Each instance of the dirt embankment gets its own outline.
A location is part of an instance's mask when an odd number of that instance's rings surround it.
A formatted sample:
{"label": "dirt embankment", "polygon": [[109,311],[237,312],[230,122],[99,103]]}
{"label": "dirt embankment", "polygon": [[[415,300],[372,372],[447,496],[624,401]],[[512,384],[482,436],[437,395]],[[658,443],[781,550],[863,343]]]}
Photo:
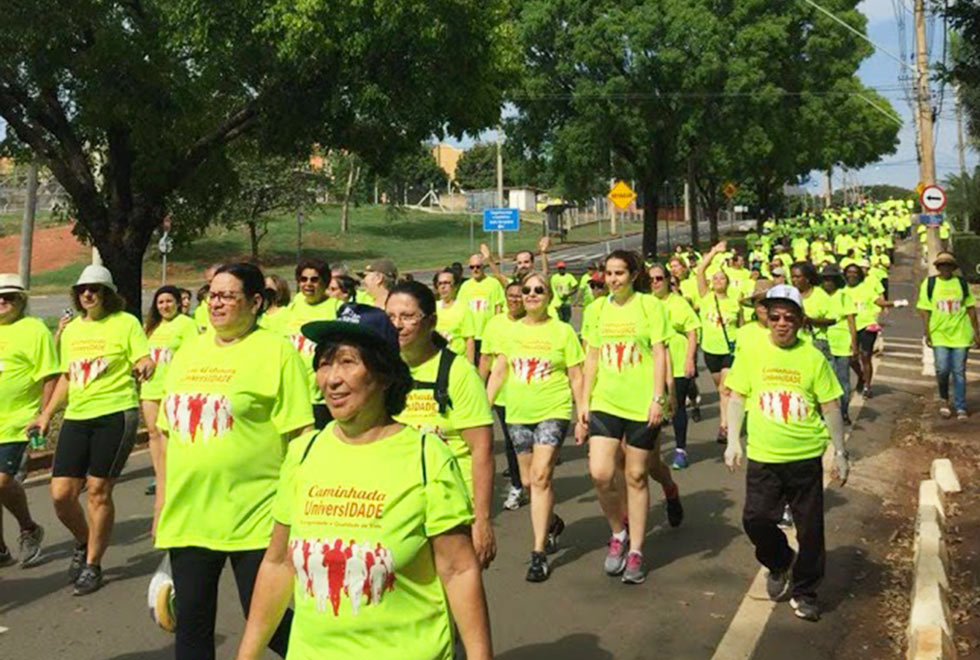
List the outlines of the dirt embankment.
{"label": "dirt embankment", "polygon": [[[84,259],[88,253],[89,249],[77,241],[69,224],[60,226],[36,229],[34,235],[31,265],[31,272],[36,273],[58,269]],[[20,234],[0,237],[0,272],[17,272],[20,248]]]}

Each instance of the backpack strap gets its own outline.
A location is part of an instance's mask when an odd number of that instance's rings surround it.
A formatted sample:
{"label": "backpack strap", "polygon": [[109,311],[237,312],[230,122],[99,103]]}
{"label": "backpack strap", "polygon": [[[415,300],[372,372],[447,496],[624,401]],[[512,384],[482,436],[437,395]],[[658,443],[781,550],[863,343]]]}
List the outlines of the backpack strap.
{"label": "backpack strap", "polygon": [[425,455],[426,451],[426,440],[427,434],[422,434],[421,441],[421,462],[422,482],[423,486],[427,485],[427,471]]}
{"label": "backpack strap", "polygon": [[932,300],[936,284],[936,276],[929,276],[927,279],[927,299],[930,303]]}
{"label": "backpack strap", "polygon": [[438,407],[439,414],[444,415],[453,406],[449,391],[449,382],[451,366],[458,355],[447,348],[443,348],[440,353],[439,364],[437,370],[436,380],[432,382],[414,380],[413,388],[419,390],[433,390],[433,395]]}
{"label": "backpack strap", "polygon": [[319,437],[322,432],[322,430],[314,435],[309,441],[303,452],[303,453],[299,462],[300,465],[305,461],[312,448],[312,447],[315,442]]}
{"label": "backpack strap", "polygon": [[969,295],[969,291],[968,284],[965,278],[961,276],[957,276],[961,287],[962,296],[962,300],[965,301]]}

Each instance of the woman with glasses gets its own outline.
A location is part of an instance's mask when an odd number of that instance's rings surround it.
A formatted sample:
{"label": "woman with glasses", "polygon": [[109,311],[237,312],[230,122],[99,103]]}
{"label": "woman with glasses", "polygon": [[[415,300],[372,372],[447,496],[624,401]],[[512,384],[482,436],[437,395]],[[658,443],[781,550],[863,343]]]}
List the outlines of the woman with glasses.
{"label": "woman with glasses", "polygon": [[462,475],[449,447],[438,438],[398,423],[393,418],[404,408],[413,380],[400,356],[397,332],[379,308],[345,304],[337,321],[308,323],[302,330],[316,345],[317,380],[334,420],[323,431],[308,434],[291,442],[274,503],[272,537],[263,560],[248,621],[237,656],[238,660],[258,660],[292,599],[296,609],[289,640],[289,657],[375,660],[390,658],[449,660],[454,656],[454,621],[467,659],[486,660],[492,657],[490,630],[480,568],[468,532],[474,517]]}
{"label": "woman with glasses", "polygon": [[402,282],[392,289],[388,297],[386,312],[397,331],[402,358],[409,367],[415,386],[409,394],[405,408],[395,419],[424,432],[437,435],[447,443],[458,461],[473,501],[475,518],[472,528],[473,544],[482,565],[487,566],[495,556],[496,548],[491,521],[491,504],[493,490],[492,417],[483,382],[475,368],[465,358],[448,350],[445,340],[436,331],[436,300],[431,290],[419,282]]}
{"label": "woman with glasses", "polygon": [[[102,266],[90,265],[85,268],[71,292],[73,306],[81,314],[65,326],[60,338],[60,375],[48,404],[32,425],[45,435],[55,412],[67,404],[55,451],[50,488],[58,518],[72,534],[75,542],[68,573],[75,595],[87,595],[101,588],[103,582],[101,561],[110,539],[114,518],[113,487],[123,468],[134,443],[139,419],[137,384],[149,380],[155,368],[142,327],[136,318],[124,310],[125,302],[117,292],[109,271]],[[88,519],[78,500],[84,487]]]}
{"label": "woman with glasses", "polygon": [[[175,656],[179,660],[215,658],[214,635],[219,579],[225,564],[230,561],[244,613],[248,611],[258,570],[273,528],[272,503],[289,440],[313,427],[309,390],[302,358],[281,335],[261,328],[258,322],[265,306],[263,273],[252,264],[238,263],[218,268],[211,283],[209,299],[210,323],[214,331],[190,340],[175,356],[166,379],[165,394],[158,423],[163,441],[162,475],[157,490],[154,515],[155,546],[169,552],[178,607]],[[271,625],[269,648],[285,657],[291,612]]]}
{"label": "woman with glasses", "polygon": [[282,331],[302,357],[304,367],[307,373],[316,429],[323,429],[329,420],[329,412],[315,383],[315,373],[312,366],[312,357],[315,350],[315,344],[302,334],[301,327],[307,323],[316,320],[331,320],[336,318],[340,301],[327,295],[327,288],[332,278],[330,268],[327,263],[319,259],[307,258],[298,263],[295,269],[297,293],[285,312],[285,317],[281,323]]}
{"label": "woman with glasses", "polygon": [[695,363],[698,343],[698,331],[701,325],[698,315],[683,296],[671,290],[670,277],[664,265],[656,263],[648,268],[653,294],[665,305],[672,332],[667,342],[667,347],[671,365],[671,373],[669,377],[673,378],[676,406],[672,418],[675,441],[675,448],[672,464],[673,469],[683,469],[688,467],[689,463],[686,450],[688,419],[686,404],[691,384],[697,376]]}
{"label": "woman with glasses", "polygon": [[16,519],[19,526],[19,558],[22,569],[33,566],[40,560],[44,529],[31,516],[25,490],[16,477],[28,447],[28,427],[50,396],[59,371],[51,333],[41,320],[27,315],[28,294],[17,274],[0,274],[0,384],[0,506],[0,567],[14,563],[14,557],[5,543],[2,520],[4,507]]}
{"label": "woman with glasses", "polygon": [[701,349],[704,355],[704,360],[719,393],[720,403],[720,418],[717,442],[723,444],[727,441],[727,413],[728,391],[724,384],[725,378],[733,362],[735,347],[735,340],[741,317],[738,301],[736,297],[729,295],[729,279],[723,268],[719,268],[711,276],[710,288],[706,274],[713,260],[720,254],[726,251],[726,243],[723,241],[713,247],[698,266],[696,270],[700,299],[698,307],[701,319]]}
{"label": "woman with glasses", "polygon": [[176,352],[182,345],[199,334],[195,320],[179,312],[180,290],[172,286],[163,286],[155,292],[144,327],[148,342],[151,358],[155,365],[153,376],[140,387],[140,405],[147,431],[154,475],[154,480],[146,490],[146,494],[151,495],[155,493],[156,478],[160,473],[160,433],[156,426],[160,403],[163,397],[166,374]]}
{"label": "woman with glasses", "polygon": [[475,357],[475,334],[472,314],[467,306],[457,300],[458,287],[455,282],[455,276],[452,270],[446,268],[434,275],[434,285],[438,296],[437,307],[437,318],[436,331],[446,339],[449,349],[458,354],[463,355],[473,364]]}
{"label": "woman with glasses", "polygon": [[584,354],[572,326],[548,315],[553,292],[542,275],[532,272],[522,278],[522,298],[525,316],[511,327],[509,334],[500,346],[487,389],[489,399],[494,400],[502,382],[507,381],[506,405],[508,430],[516,450],[523,489],[531,493],[530,503],[533,538],[530,564],[526,577],[529,582],[546,581],[551,573],[546,554],[557,552],[559,537],[566,525],[554,511],[553,473],[558,451],[563,443],[571,420],[573,399],[579,410],[587,407],[583,394],[583,371]]}
{"label": "woman with glasses", "polygon": [[[659,432],[668,398],[666,342],[671,332],[665,307],[657,298],[638,292],[646,288],[646,273],[637,254],[617,249],[605,261],[605,278],[610,294],[597,300],[589,309],[596,316],[587,336],[588,348],[584,370],[584,400],[588,403],[580,409],[575,441],[589,436],[589,470],[611,533],[604,569],[608,575],[622,575],[623,583],[638,584],[646,580],[642,554],[649,504],[648,475],[651,467],[651,454],[659,454]],[[679,503],[676,485],[670,479],[670,470],[660,476],[665,494]],[[625,480],[626,492],[621,489]]]}

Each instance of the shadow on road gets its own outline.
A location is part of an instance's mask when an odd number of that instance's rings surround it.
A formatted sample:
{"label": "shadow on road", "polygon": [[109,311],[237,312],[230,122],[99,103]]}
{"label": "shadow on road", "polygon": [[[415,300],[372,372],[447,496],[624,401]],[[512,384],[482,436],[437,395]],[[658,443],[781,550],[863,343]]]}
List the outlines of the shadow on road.
{"label": "shadow on road", "polygon": [[532,644],[507,651],[496,655],[497,660],[564,660],[568,659],[613,660],[613,654],[599,647],[599,640],[596,635],[580,633],[567,636],[554,642]]}

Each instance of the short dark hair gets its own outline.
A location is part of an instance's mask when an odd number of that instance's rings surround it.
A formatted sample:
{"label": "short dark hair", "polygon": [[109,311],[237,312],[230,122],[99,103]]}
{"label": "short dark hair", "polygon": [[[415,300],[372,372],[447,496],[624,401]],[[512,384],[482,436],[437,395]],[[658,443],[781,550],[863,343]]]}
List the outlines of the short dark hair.
{"label": "short dark hair", "polygon": [[[98,285],[101,287],[103,299],[103,307],[108,315],[124,310],[126,307],[126,302],[124,298],[112,288],[104,285]],[[85,316],[85,311],[81,305],[79,297],[80,295],[80,287],[74,285],[71,290],[71,299],[74,309]]]}
{"label": "short dark hair", "polygon": [[811,262],[805,261],[799,261],[791,264],[791,271],[794,269],[798,270],[807,280],[811,286],[815,286],[819,285],[820,281],[816,268]]}
{"label": "short dark hair", "polygon": [[271,274],[267,277],[272,281],[275,286],[268,289],[270,293],[269,300],[279,307],[283,307],[289,304],[291,297],[291,292],[287,281],[281,276],[275,274]]}
{"label": "short dark hair", "polygon": [[331,271],[329,265],[324,260],[313,258],[305,258],[299,261],[295,269],[295,280],[298,281],[303,271],[307,269],[312,269],[317,272],[324,286],[328,285],[331,279]]}
{"label": "short dark hair", "polygon": [[239,262],[223,265],[215,272],[215,276],[226,273],[232,275],[242,283],[243,293],[249,300],[257,294],[261,300],[256,316],[260,316],[268,305],[265,296],[265,278],[258,266],[245,262]]}
{"label": "short dark hair", "polygon": [[[408,295],[414,298],[424,316],[433,318],[436,314],[436,299],[432,290],[428,287],[418,282],[412,281],[402,281],[396,285],[389,291],[388,300],[393,296],[399,294]],[[433,330],[431,339],[434,345],[441,349],[447,346],[448,342],[442,335]]]}
{"label": "short dark hair", "polygon": [[391,417],[404,411],[408,394],[415,385],[408,366],[397,353],[375,342],[364,341],[358,338],[352,337],[347,339],[327,341],[317,345],[314,355],[313,368],[317,371],[320,361],[324,358],[330,360],[342,346],[349,346],[357,349],[368,370],[373,376],[382,380],[386,384],[385,399],[385,410]]}

